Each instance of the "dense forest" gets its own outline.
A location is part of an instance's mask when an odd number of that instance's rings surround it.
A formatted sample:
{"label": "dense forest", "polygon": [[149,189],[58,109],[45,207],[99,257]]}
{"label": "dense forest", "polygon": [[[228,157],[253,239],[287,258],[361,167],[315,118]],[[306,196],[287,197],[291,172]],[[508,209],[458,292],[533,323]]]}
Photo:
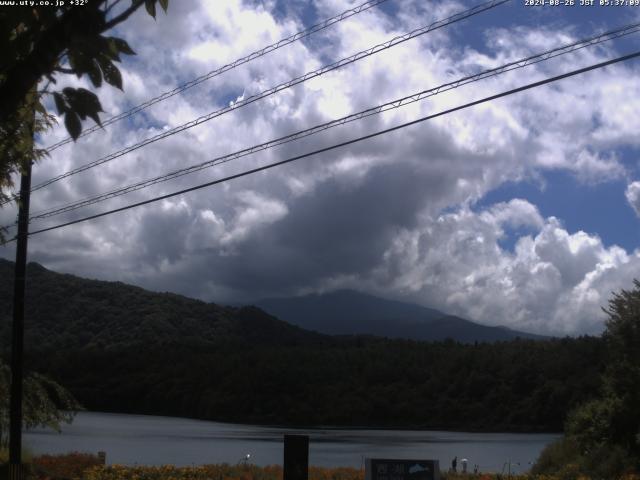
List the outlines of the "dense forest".
{"label": "dense forest", "polygon": [[356,338],[317,345],[269,347],[240,342],[204,347],[135,348],[112,351],[90,349],[32,352],[28,362],[31,368],[49,374],[72,391],[86,407],[93,410],[182,416],[236,422],[300,425],[363,425],[421,427],[448,429],[509,431],[561,431],[567,411],[597,392],[602,363],[601,341],[591,338],[540,342],[517,341],[494,344],[464,345],[448,342],[429,344],[414,342]]}
{"label": "dense forest", "polygon": [[[26,346],[28,368],[48,375],[69,389],[88,410],[169,415],[237,422],[297,425],[350,425],[500,431],[561,431],[567,411],[598,393],[604,362],[604,345],[599,338],[532,340],[470,344],[447,341],[431,343],[358,336],[331,337],[302,330],[270,316],[255,307],[235,308],[214,305],[171,294],[158,294],[120,283],[98,282],[52,272],[32,263],[29,268]],[[0,300],[2,318],[2,354],[7,357],[11,287],[1,271]],[[0,262],[0,268],[10,268],[10,262]]]}

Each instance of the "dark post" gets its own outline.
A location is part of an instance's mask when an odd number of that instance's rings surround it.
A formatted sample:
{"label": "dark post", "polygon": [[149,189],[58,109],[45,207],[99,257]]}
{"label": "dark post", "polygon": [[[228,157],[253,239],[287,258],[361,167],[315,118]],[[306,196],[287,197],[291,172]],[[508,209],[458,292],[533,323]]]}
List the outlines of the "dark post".
{"label": "dark post", "polygon": [[308,480],[308,455],[309,437],[305,435],[284,435],[284,455],[283,480]]}
{"label": "dark post", "polygon": [[24,313],[28,232],[32,155],[25,159],[21,179],[18,218],[18,225],[14,285],[12,336],[11,363],[11,371],[9,449],[9,480],[22,480],[21,444],[22,446],[21,435],[23,413],[22,409],[23,387],[23,356],[24,334]]}

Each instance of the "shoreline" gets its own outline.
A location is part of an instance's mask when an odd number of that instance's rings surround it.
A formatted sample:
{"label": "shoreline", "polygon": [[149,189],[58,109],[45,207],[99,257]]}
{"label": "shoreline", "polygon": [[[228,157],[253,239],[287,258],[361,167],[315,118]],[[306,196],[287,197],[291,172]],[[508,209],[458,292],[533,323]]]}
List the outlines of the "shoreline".
{"label": "shoreline", "polygon": [[352,425],[346,424],[342,425],[282,424],[220,420],[206,418],[151,414],[147,413],[139,413],[104,411],[83,410],[76,413],[85,413],[103,415],[111,415],[118,416],[123,415],[156,418],[160,418],[180,420],[186,420],[236,426],[301,430],[371,430],[388,431],[401,430],[415,432],[447,432],[456,433],[485,434],[498,434],[563,435],[562,431],[535,430],[515,429],[492,429],[470,428],[466,429],[454,427],[440,426],[428,426],[384,425]]}

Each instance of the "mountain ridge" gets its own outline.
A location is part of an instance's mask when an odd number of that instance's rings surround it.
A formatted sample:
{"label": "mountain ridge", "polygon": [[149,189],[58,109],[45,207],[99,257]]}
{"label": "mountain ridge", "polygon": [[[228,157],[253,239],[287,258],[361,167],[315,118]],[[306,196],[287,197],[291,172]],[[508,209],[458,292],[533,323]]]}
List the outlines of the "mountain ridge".
{"label": "mountain ridge", "polygon": [[[421,341],[442,341],[448,339],[465,343],[507,341],[515,338],[538,339],[542,337],[501,327],[488,327],[424,306],[385,299],[353,290],[338,290],[326,294],[258,301],[251,305],[228,307],[169,292],[155,292],[121,282],[94,280],[52,271],[32,261],[28,266],[25,334],[28,345],[37,345],[46,348],[88,348],[93,347],[113,349],[139,344],[173,344],[206,345],[224,341],[245,341],[259,344],[314,343],[328,341],[327,336],[350,336],[365,335]],[[0,318],[5,319],[0,324],[1,346],[5,349],[8,345],[12,299],[13,262],[0,258]]]}
{"label": "mountain ridge", "polygon": [[[157,345],[180,343],[190,345],[209,345],[224,341],[245,341],[261,344],[314,343],[323,341],[324,336],[286,323],[255,307],[227,307],[168,292],[158,293],[124,283],[87,279],[73,275],[54,272],[36,263],[28,263],[27,268],[27,282],[25,312],[25,346],[43,349],[88,348],[116,349],[140,344]],[[0,259],[0,345],[6,349],[10,336],[13,287],[13,262]]]}
{"label": "mountain ridge", "polygon": [[373,335],[397,339],[405,339],[421,341],[441,341],[449,339],[466,343],[481,342],[509,341],[516,338],[531,339],[544,339],[549,337],[515,330],[502,326],[487,326],[425,306],[386,299],[354,290],[337,290],[332,292],[294,297],[264,298],[253,303],[273,316],[304,329],[330,335]]}

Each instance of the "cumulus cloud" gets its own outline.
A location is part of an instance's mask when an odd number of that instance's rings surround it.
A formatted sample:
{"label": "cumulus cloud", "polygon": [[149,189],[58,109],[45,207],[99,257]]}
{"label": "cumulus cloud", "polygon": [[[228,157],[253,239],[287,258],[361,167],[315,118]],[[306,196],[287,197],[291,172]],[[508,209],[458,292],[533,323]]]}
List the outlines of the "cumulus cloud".
{"label": "cumulus cloud", "polygon": [[[606,305],[609,293],[631,283],[633,269],[640,265],[640,258],[637,254],[629,255],[621,248],[614,246],[606,248],[598,237],[580,231],[570,234],[555,217],[542,219],[534,206],[523,200],[516,199],[479,212],[465,208],[429,219],[418,229],[403,231],[384,254],[384,261],[376,271],[370,286],[380,291],[387,289],[403,293],[404,297],[425,303],[491,324],[507,324],[526,330],[557,334],[580,332],[598,333],[603,327],[602,306]],[[535,233],[520,237],[513,252],[502,249],[499,242],[510,219],[515,217],[535,228]]]}
{"label": "cumulus cloud", "polygon": [[625,194],[627,200],[629,204],[634,210],[639,217],[640,215],[640,181],[634,181],[628,185]]}
{"label": "cumulus cloud", "polygon": [[[638,254],[604,244],[594,232],[567,231],[560,219],[542,217],[536,206],[521,198],[477,210],[472,205],[503,183],[561,170],[573,173],[579,182],[591,183],[629,176],[615,152],[619,146],[639,147],[631,112],[640,109],[640,83],[618,81],[639,74],[633,65],[621,65],[549,86],[539,92],[523,93],[252,176],[32,238],[29,257],[56,270],[128,282],[220,302],[249,301],[265,295],[290,294],[348,286],[434,306],[480,321],[544,332],[574,333],[598,331],[602,324],[601,308],[611,291],[629,285]],[[443,28],[195,127],[33,194],[33,211],[65,203],[220,156],[474,73],[576,39],[573,29],[558,30],[531,24],[489,31],[482,45],[462,42],[453,28]],[[438,9],[426,8],[423,2],[409,0],[395,16],[377,7],[157,104],[142,114],[57,150],[34,170],[34,184],[325,65],[464,8],[463,2],[438,2]],[[140,12],[119,31],[139,54],[123,63],[125,94],[105,86],[99,93],[105,110],[113,115],[305,27],[296,5],[286,2],[186,1],[172,3],[170,13],[154,20]],[[450,91],[423,101],[121,197],[32,226],[40,228],[184,188],[350,139],[565,71],[567,65],[584,66],[616,53],[610,45],[573,54]],[[316,0],[313,6],[321,17],[333,16],[354,4],[345,0]],[[640,187],[636,181],[627,188],[627,200],[637,210]],[[41,142],[48,145],[66,136],[61,126]],[[518,237],[513,252],[500,246],[509,235]],[[0,210],[2,223],[13,221],[15,211]],[[87,85],[84,81],[68,77],[59,84]]]}

